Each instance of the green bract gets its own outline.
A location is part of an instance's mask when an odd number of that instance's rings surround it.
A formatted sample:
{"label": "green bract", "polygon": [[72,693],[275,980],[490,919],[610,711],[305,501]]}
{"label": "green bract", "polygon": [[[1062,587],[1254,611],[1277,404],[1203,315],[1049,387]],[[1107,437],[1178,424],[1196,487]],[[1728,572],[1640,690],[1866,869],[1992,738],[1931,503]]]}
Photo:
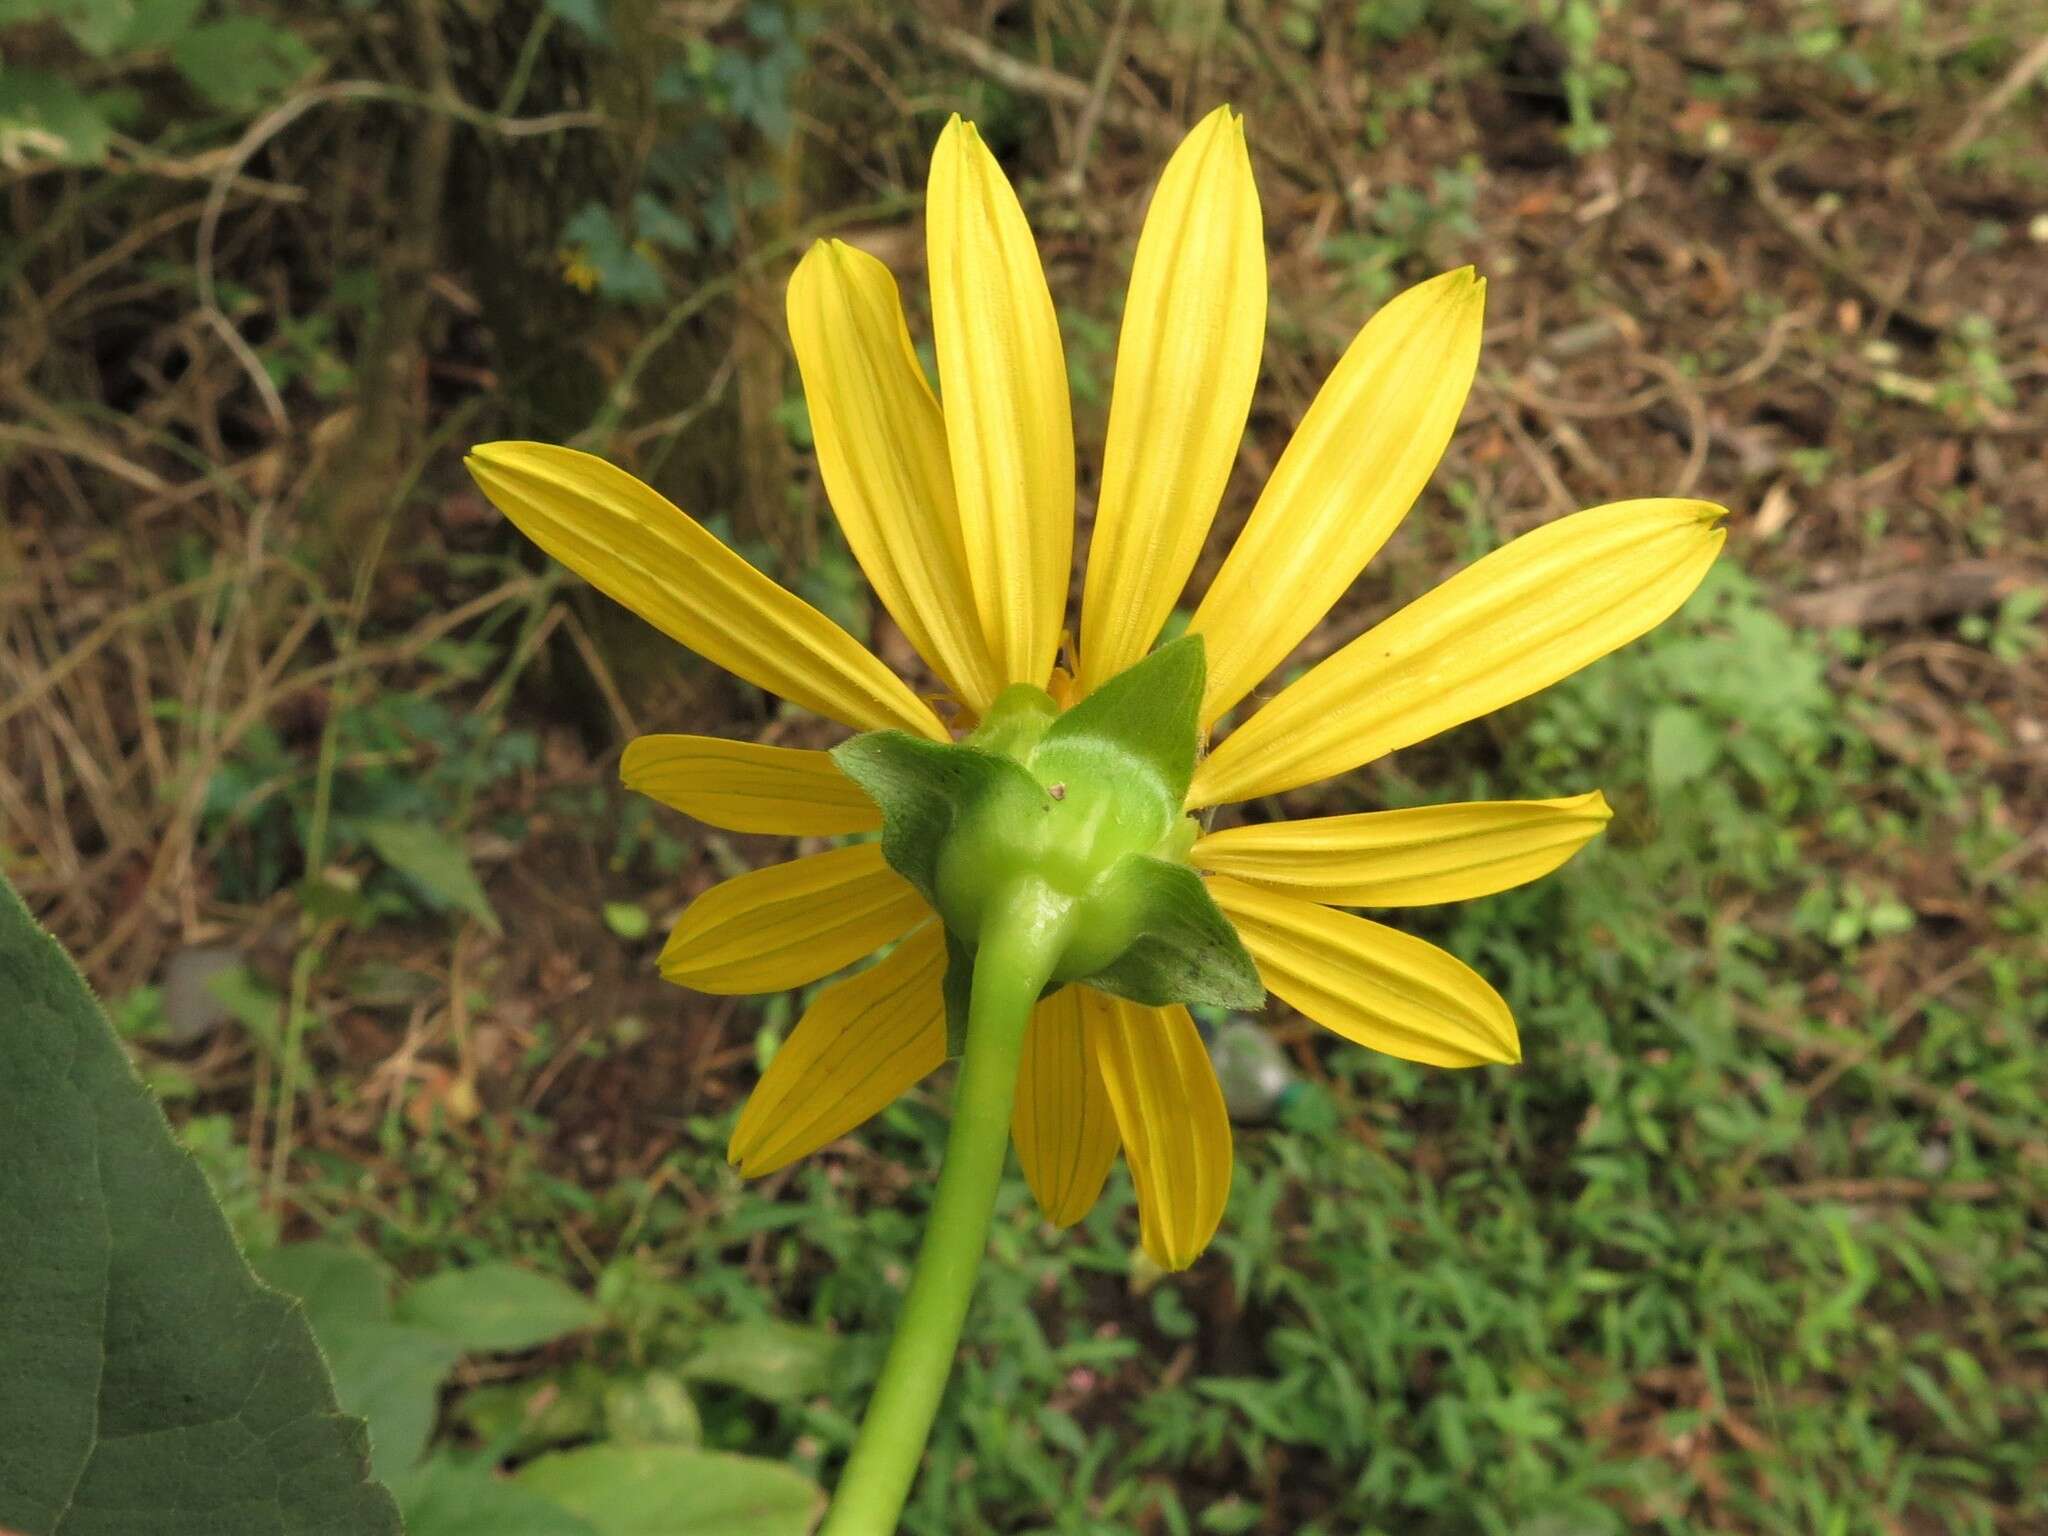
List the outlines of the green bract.
{"label": "green bract", "polygon": [[939,744],[898,731],[869,732],[836,748],[833,758],[883,811],[883,855],[940,913],[949,937],[948,1013],[957,1050],[972,957],[986,922],[1024,896],[1064,910],[1066,938],[1047,990],[1075,980],[1147,1005],[1178,1003],[1253,1009],[1264,992],[1249,954],[1184,857],[1199,828],[1181,809],[1197,756],[1205,663],[1201,638],[1188,635],[1161,648],[1062,714],[1046,691],[1021,684],[1004,691],[976,732],[958,744]]}

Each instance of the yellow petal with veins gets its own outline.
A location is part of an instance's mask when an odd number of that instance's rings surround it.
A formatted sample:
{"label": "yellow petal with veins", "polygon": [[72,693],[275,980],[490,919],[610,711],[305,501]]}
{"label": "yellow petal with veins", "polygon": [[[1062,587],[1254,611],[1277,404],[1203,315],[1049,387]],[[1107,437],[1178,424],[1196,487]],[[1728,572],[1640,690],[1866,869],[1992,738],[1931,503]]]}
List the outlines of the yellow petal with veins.
{"label": "yellow petal with veins", "polygon": [[1260,209],[1241,120],[1222,106],[1195,127],[1169,161],[1153,197],[1136,250],[1119,341],[1100,491],[1088,558],[1080,643],[1080,684],[1088,692],[1143,658],[1161,631],[1199,555],[1235,459],[1259,370],[1266,312],[1266,267]]}
{"label": "yellow petal with veins", "polygon": [[1005,682],[1046,686],[1056,656],[1071,571],[1074,506],[1074,453],[1067,379],[1057,317],[1025,215],[1008,180],[971,125],[954,116],[940,137],[931,166],[927,202],[927,245],[935,346],[950,460],[970,581],[984,634]]}
{"label": "yellow petal with veins", "polygon": [[1699,584],[1725,541],[1722,507],[1689,499],[1645,499],[1612,504],[1560,518],[1499,548],[1400,610],[1310,670],[1244,722],[1197,766],[1188,802],[1191,808],[1254,798],[1337,775],[1530,695],[1640,636],[1672,614]]}
{"label": "yellow petal with veins", "polygon": [[1119,1146],[1116,1120],[1099,1071],[1088,1048],[1078,986],[1070,985],[1037,1002],[1025,1041],[1012,1118],[1012,1132],[1020,1163],[1042,1213],[1057,1226],[1068,1227],[1085,1216],[1097,1201]]}
{"label": "yellow petal with veins", "polygon": [[789,281],[787,319],[807,401],[817,457],[828,496],[851,549],[881,601],[949,690],[980,714],[1004,686],[977,619],[954,496],[944,421],[910,341],[896,284],[883,262],[841,241],[813,244]]}
{"label": "yellow petal with veins", "polygon": [[760,1176],[786,1166],[865,1122],[938,1067],[946,1057],[946,1027],[941,985],[947,959],[942,926],[934,921],[910,936],[874,966],[822,990],[776,1053],[742,1113],[729,1144],[728,1157],[748,1177]]}
{"label": "yellow petal with veins", "polygon": [[1185,1007],[1148,1007],[1079,986],[1079,996],[1090,1046],[1110,1101],[1139,1197],[1142,1248],[1162,1269],[1179,1270],[1191,1265],[1213,1236],[1226,1206],[1232,1172],[1232,1142],[1228,1115],[1208,1052]]}
{"label": "yellow petal with veins", "polygon": [[1238,539],[1189,623],[1207,644],[1208,678],[1201,718],[1207,727],[1263,680],[1319,622],[1397,527],[1436,468],[1461,415],[1478,357],[1485,285],[1466,267],[1419,284],[1390,300],[1360,331],[1303,416]]}
{"label": "yellow petal with veins", "polygon": [[880,829],[880,810],[837,766],[828,753],[695,735],[657,734],[638,737],[626,747],[620,767],[625,786],[713,826],[733,831],[790,836],[834,836]]}
{"label": "yellow petal with veins", "polygon": [[856,844],[746,873],[704,891],[684,912],[660,954],[660,970],[668,980],[702,991],[724,994],[768,992],[803,985],[844,967],[905,934],[931,914],[915,888],[886,865],[879,844]]}
{"label": "yellow petal with veins", "polygon": [[763,574],[653,489],[600,458],[568,448],[530,442],[498,442],[477,446],[464,462],[487,497],[545,552],[679,643],[762,689],[858,730],[897,728],[944,742],[952,738],[929,707],[862,645],[825,615]]}
{"label": "yellow petal with veins", "polygon": [[1304,900],[1341,906],[1397,907],[1459,901],[1491,894],[1538,879],[1558,868],[1606,826],[1613,813],[1598,790],[1579,796],[1549,800],[1460,803],[1241,826],[1204,835],[1195,842],[1188,857],[1196,868],[1279,889]]}
{"label": "yellow petal with veins", "polygon": [[1522,1053],[1509,1006],[1489,984],[1454,955],[1418,938],[1350,914],[1220,876],[1210,876],[1207,887],[1243,938],[1269,990],[1317,1023],[1352,1042],[1404,1059],[1444,1068],[1518,1062]]}

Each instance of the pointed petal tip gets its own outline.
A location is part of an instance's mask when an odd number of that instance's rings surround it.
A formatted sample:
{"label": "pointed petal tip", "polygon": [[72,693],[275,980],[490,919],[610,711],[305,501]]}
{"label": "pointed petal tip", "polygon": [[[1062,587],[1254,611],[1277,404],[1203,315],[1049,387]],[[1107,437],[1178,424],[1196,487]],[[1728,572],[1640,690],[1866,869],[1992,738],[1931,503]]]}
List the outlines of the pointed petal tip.
{"label": "pointed petal tip", "polygon": [[494,468],[506,468],[517,455],[517,450],[528,445],[516,440],[494,440],[472,445],[464,456],[464,464],[474,472],[479,466]]}
{"label": "pointed petal tip", "polygon": [[1486,1043],[1497,1048],[1499,1053],[1483,1064],[1512,1066],[1520,1065],[1523,1059],[1523,1051],[1518,1025],[1508,1004],[1496,994],[1500,1015],[1499,1020],[1500,1032]]}

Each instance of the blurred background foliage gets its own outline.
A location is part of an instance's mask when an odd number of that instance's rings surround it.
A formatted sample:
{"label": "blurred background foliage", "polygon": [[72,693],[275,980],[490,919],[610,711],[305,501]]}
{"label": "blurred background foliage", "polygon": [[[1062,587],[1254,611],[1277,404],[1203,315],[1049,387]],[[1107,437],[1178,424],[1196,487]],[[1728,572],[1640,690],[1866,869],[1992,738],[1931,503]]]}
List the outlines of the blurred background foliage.
{"label": "blurred background foliage", "polygon": [[843,1454],[900,1294],[943,1128],[943,1080],[797,1169],[743,1187],[720,1154],[739,1102],[802,999],[717,1000],[665,989],[651,964],[666,924],[706,884],[790,850],[693,826],[616,788],[622,742],[652,728],[830,742],[541,564],[465,483],[458,450],[506,434],[576,442],[631,466],[911,672],[824,509],[781,321],[781,281],[809,238],[850,237],[895,266],[922,334],[920,186],[946,114],[974,115],[1031,209],[1066,332],[1088,509],[1132,244],[1152,177],[1183,126],[1219,99],[1248,114],[1274,280],[1264,383],[1199,588],[1325,370],[1372,308],[1402,284],[1469,260],[1492,279],[1487,350],[1464,428],[1416,513],[1297,664],[1516,531],[1630,493],[1700,493],[1736,508],[1729,559],[1678,621],[1562,687],[1340,783],[1284,797],[1288,814],[1604,787],[1618,813],[1606,838],[1541,886],[1405,918],[1500,981],[1524,1024],[1520,1069],[1434,1074],[1340,1045],[1275,1010],[1270,1058],[1217,1018],[1240,1119],[1237,1183],[1217,1247],[1185,1276],[1145,1270],[1125,1175],[1078,1230],[1048,1232],[1015,1181],[911,1531],[954,1532],[2016,1532],[2047,1526],[2048,683],[2041,640],[2048,516],[2048,46],[2029,0],[1711,0],[920,0],[463,0],[291,7],[206,0],[0,0],[0,318],[0,865],[84,963],[264,1273],[301,1295],[417,1533],[802,1532]]}

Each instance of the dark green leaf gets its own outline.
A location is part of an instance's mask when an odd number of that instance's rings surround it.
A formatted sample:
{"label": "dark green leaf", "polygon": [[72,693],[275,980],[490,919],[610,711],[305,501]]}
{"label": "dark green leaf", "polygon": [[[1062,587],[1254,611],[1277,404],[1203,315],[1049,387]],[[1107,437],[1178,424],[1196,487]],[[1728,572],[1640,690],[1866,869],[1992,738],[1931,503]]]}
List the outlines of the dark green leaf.
{"label": "dark green leaf", "polygon": [[260,1284],[241,1258],[195,1164],[177,1148],[75,968],[0,880],[0,1182],[0,1368],[0,1528],[26,1536],[137,1536],[137,1511],[148,1511],[148,1536],[398,1536],[397,1507],[368,1476],[363,1425],[342,1415],[305,1318],[291,1301]]}
{"label": "dark green leaf", "polygon": [[202,0],[135,0],[122,8],[129,12],[129,19],[118,41],[118,47],[128,51],[142,51],[167,47],[186,31],[201,8]]}
{"label": "dark green leaf", "polygon": [[651,193],[643,192],[635,197],[633,205],[636,230],[640,236],[664,248],[687,252],[695,250],[698,242],[695,229],[686,218],[674,211]]}
{"label": "dark green leaf", "polygon": [[47,162],[88,165],[104,159],[113,127],[97,103],[62,78],[8,66],[0,75],[0,164]]}
{"label": "dark green leaf", "polygon": [[172,64],[196,91],[213,104],[231,111],[250,111],[279,96],[315,64],[315,55],[292,33],[254,16],[236,15],[192,27],[171,43]]}
{"label": "dark green leaf", "polygon": [[361,824],[360,832],[380,859],[412,884],[438,908],[454,907],[472,916],[494,936],[502,931],[465,848],[458,840],[429,823],[417,821],[379,820]]}
{"label": "dark green leaf", "polygon": [[1193,870],[1185,866],[1145,857],[1133,857],[1122,862],[1111,875],[1119,888],[1119,899],[1131,902],[1138,915],[1139,937],[1117,960],[1103,970],[1082,979],[1098,989],[1142,1003],[1160,1005],[1174,1002],[1246,1010],[1263,1006],[1264,990],[1255,966],[1237,934]]}
{"label": "dark green leaf", "polygon": [[444,1271],[410,1288],[400,1300],[396,1313],[401,1322],[436,1333],[467,1352],[511,1352],[529,1349],[603,1322],[602,1311],[558,1279],[503,1262],[490,1262],[467,1269]]}
{"label": "dark green leaf", "polygon": [[1108,776],[1112,782],[1129,776],[1135,764],[1155,778],[1176,815],[1185,798],[1193,772],[1199,736],[1198,714],[1206,679],[1205,647],[1200,635],[1186,635],[1166,645],[1095,690],[1052,722],[1030,758],[1038,778]]}
{"label": "dark green leaf", "polygon": [[609,45],[614,41],[608,21],[604,0],[545,0],[545,10],[569,23],[594,41]]}
{"label": "dark green leaf", "polygon": [[518,1478],[524,1487],[581,1515],[602,1536],[806,1536],[825,1499],[810,1481],[779,1463],[742,1456],[673,1447],[599,1445],[541,1457],[523,1468]]}
{"label": "dark green leaf", "polygon": [[577,249],[597,275],[598,288],[606,297],[630,303],[650,303],[661,299],[666,289],[660,272],[636,246],[636,241],[623,230],[610,210],[595,202],[584,205],[564,228],[564,240]]}
{"label": "dark green leaf", "polygon": [[888,862],[936,906],[937,860],[940,846],[962,815],[989,799],[1009,799],[1022,809],[1044,804],[1047,792],[1016,762],[968,746],[939,744],[898,731],[877,731],[855,737],[832,750],[834,760],[874,801],[884,814],[883,849]]}
{"label": "dark green leaf", "polygon": [[80,47],[97,57],[104,57],[120,45],[131,20],[129,0],[53,0],[35,8],[61,23]]}

